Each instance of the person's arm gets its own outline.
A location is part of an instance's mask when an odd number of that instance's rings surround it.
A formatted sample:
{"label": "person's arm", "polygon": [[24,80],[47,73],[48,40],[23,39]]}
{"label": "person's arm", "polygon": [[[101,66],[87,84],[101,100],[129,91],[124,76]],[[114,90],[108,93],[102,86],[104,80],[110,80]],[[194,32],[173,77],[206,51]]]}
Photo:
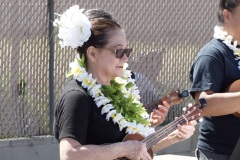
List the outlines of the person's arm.
{"label": "person's arm", "polygon": [[147,145],[138,141],[132,141],[120,142],[111,144],[103,145],[82,145],[77,141],[75,139],[69,138],[64,138],[60,140],[60,160],[80,160],[78,159],[85,160],[97,160],[95,159],[102,160],[112,160],[121,157],[126,157],[133,160],[138,159],[147,160],[151,160],[151,158],[147,151],[146,146]]}
{"label": "person's arm", "polygon": [[180,126],[182,125],[178,125],[178,129],[170,134],[165,138],[158,142],[153,148],[153,152],[156,153],[156,152],[165,148],[169,146],[179,142],[185,140],[189,138],[193,135],[195,130],[195,125],[198,123],[194,120],[192,121],[191,121],[186,125]]}
{"label": "person's arm", "polygon": [[206,101],[207,102],[207,106],[203,108],[203,114],[206,116],[218,116],[230,114],[240,111],[240,92],[236,92],[218,93],[214,93],[213,91],[209,90],[201,92],[195,92],[195,99],[196,103],[199,103],[199,99],[203,97]]}

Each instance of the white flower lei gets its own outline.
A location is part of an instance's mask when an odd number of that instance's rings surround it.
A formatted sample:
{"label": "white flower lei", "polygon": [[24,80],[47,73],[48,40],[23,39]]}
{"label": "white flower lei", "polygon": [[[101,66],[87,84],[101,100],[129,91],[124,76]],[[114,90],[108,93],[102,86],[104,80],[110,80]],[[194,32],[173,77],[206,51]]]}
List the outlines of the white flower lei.
{"label": "white flower lei", "polygon": [[54,26],[59,28],[59,32],[58,36],[61,40],[59,44],[63,47],[67,46],[71,46],[72,48],[76,48],[83,45],[83,43],[87,41],[91,35],[91,29],[92,25],[87,16],[82,13],[85,10],[83,9],[79,9],[79,5],[75,5],[66,10],[62,15],[58,14],[55,15],[61,16],[60,17],[60,21],[59,19],[55,19],[55,21],[53,23]]}
{"label": "white flower lei", "polygon": [[[74,62],[71,62],[70,65],[71,70],[68,76],[72,76],[72,77],[80,82],[81,82],[82,87],[86,88],[87,89],[89,94],[93,97],[97,107],[103,106],[101,112],[101,114],[108,113],[106,114],[106,118],[109,122],[109,120],[111,116],[113,123],[118,123],[120,132],[123,128],[127,127],[126,132],[128,134],[133,134],[137,133],[142,135],[146,137],[147,136],[155,131],[153,127],[152,129],[149,122],[149,125],[145,125],[140,123],[136,123],[136,121],[131,122],[126,120],[124,116],[116,111],[115,107],[111,104],[109,99],[108,98],[104,96],[100,89],[102,87],[101,84],[96,84],[96,79],[92,78],[92,74],[88,74],[85,68],[84,60],[82,61],[78,55]],[[125,87],[121,88],[121,92],[125,95],[126,98],[130,96],[134,97],[134,102],[141,104],[140,103],[139,99],[140,99],[139,91],[134,83],[133,87],[132,87],[128,89]],[[128,65],[126,62],[124,65],[123,73],[123,77],[118,77],[114,79],[120,84],[122,83],[126,84],[129,82],[134,82],[134,81],[131,77],[131,71],[126,69]],[[142,115],[141,116],[149,121],[149,116],[146,111],[146,113]],[[83,58],[84,59],[84,55]]]}
{"label": "white flower lei", "polygon": [[232,42],[231,44],[233,38],[232,36],[227,34],[228,33],[224,31],[223,28],[224,27],[216,26],[214,28],[214,34],[213,36],[214,38],[222,40],[224,44],[225,43],[232,51],[233,49],[233,54],[237,57],[234,59],[238,61],[238,68],[240,71],[240,48],[237,48],[237,43],[238,45],[237,41],[234,41],[233,45]]}

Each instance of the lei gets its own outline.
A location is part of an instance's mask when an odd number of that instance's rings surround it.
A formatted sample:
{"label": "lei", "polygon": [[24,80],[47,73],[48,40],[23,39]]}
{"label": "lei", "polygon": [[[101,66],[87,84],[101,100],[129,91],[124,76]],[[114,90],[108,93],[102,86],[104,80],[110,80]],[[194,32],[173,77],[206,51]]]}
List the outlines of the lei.
{"label": "lei", "polygon": [[93,98],[98,108],[102,106],[101,115],[106,114],[106,120],[112,119],[113,122],[119,124],[119,130],[126,128],[126,133],[129,134],[139,133],[145,137],[154,132],[154,128],[151,128],[150,125],[149,116],[142,104],[139,100],[140,98],[139,91],[134,82],[134,79],[131,78],[131,71],[126,69],[128,65],[125,63],[123,69],[123,77],[117,77],[111,81],[111,85],[107,86],[102,85],[96,83],[96,79],[92,78],[92,74],[88,74],[84,61],[85,61],[85,57],[83,56],[80,58],[78,54],[74,61],[69,64],[71,69],[67,76],[77,80],[77,81],[81,82],[81,86],[87,90],[89,95]]}
{"label": "lei", "polygon": [[214,38],[222,40],[224,44],[226,44],[232,51],[233,49],[233,53],[236,57],[235,60],[239,61],[238,64],[238,68],[240,71],[240,48],[237,48],[238,43],[236,42],[238,41],[234,41],[232,45],[232,41],[233,37],[232,36],[227,34],[228,33],[224,31],[223,28],[224,27],[216,26],[215,26],[214,30],[214,34],[213,36]]}

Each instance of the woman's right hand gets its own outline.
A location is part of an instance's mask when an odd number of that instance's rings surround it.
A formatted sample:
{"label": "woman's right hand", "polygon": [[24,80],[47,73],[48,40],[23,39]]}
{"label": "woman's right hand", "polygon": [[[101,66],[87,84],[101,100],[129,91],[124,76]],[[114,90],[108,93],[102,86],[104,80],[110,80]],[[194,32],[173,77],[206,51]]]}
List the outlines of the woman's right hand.
{"label": "woman's right hand", "polygon": [[146,143],[143,143],[139,141],[135,140],[129,140],[124,142],[122,143],[124,143],[125,157],[132,160],[152,160],[152,159],[149,153],[147,152]]}

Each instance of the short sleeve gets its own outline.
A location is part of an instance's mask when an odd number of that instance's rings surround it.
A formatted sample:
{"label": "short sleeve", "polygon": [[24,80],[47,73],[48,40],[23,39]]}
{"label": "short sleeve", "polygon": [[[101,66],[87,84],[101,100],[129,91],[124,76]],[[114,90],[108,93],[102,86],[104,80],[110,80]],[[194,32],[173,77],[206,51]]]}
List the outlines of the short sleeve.
{"label": "short sleeve", "polygon": [[202,55],[198,57],[191,69],[190,74],[190,79],[192,83],[192,85],[189,92],[191,93],[194,98],[194,92],[207,90],[211,90],[214,92],[219,92],[221,88],[224,78],[224,74],[223,63],[220,59],[214,56],[210,55]]}
{"label": "short sleeve", "polygon": [[80,142],[81,144],[85,144],[86,143],[87,131],[89,120],[89,119],[91,112],[89,97],[82,92],[77,90],[71,90],[73,91],[69,91],[63,95],[59,102],[57,106],[57,110],[55,112],[55,118],[56,124],[58,128],[59,133],[59,137],[58,139],[60,140],[67,137],[69,138],[73,138]]}

